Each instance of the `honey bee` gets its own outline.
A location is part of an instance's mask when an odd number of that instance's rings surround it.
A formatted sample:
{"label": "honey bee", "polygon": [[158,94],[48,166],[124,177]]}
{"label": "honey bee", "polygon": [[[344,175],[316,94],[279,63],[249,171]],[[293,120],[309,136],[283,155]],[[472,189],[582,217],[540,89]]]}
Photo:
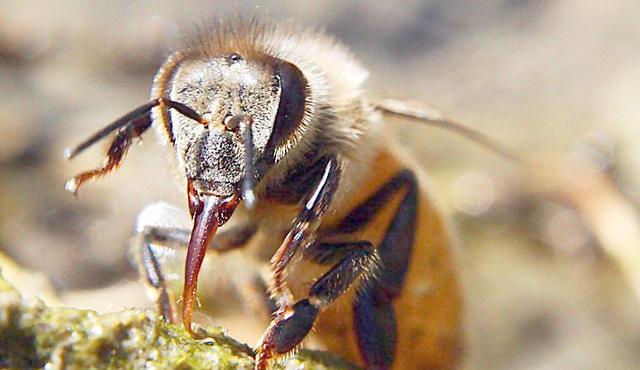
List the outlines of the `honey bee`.
{"label": "honey bee", "polygon": [[184,181],[192,223],[191,230],[142,222],[140,251],[143,280],[157,293],[157,306],[166,321],[180,321],[153,244],[186,251],[181,319],[184,326],[193,336],[192,317],[200,268],[207,249],[220,253],[239,248],[250,250],[272,270],[267,296],[274,308],[271,322],[256,347],[256,370],[266,369],[271,361],[295,351],[313,327],[325,347],[369,369],[449,369],[457,366],[462,346],[461,292],[452,255],[452,243],[443,217],[430,198],[423,172],[390,136],[385,124],[394,117],[451,126],[488,145],[492,143],[425,108],[396,100],[371,100],[362,88],[368,73],[344,46],[325,34],[290,24],[271,24],[253,20],[224,23],[188,38],[164,63],[154,78],[150,101],[128,113],[66,153],[71,158],[107,136],[114,134],[104,163],[96,169],[79,174],[67,182],[66,189],[75,193],[84,182],[106,174],[120,165],[133,140],[153,126],[168,148]]}

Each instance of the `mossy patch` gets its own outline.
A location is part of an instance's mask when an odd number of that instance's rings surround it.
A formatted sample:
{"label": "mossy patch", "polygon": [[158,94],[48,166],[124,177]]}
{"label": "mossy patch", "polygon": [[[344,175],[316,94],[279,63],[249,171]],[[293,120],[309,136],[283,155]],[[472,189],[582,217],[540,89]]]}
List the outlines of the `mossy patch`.
{"label": "mossy patch", "polygon": [[[93,311],[59,307],[47,307],[39,299],[25,300],[0,276],[0,368],[28,369],[32,368],[57,369],[221,369],[254,369],[253,353],[250,347],[226,336],[222,329],[201,328],[199,333],[209,338],[205,340],[195,340],[179,325],[168,324],[161,320],[156,313],[148,310],[128,309],[120,312],[100,314]],[[306,369],[311,370],[356,369],[350,365],[322,352],[302,351],[278,365],[273,369]]]}

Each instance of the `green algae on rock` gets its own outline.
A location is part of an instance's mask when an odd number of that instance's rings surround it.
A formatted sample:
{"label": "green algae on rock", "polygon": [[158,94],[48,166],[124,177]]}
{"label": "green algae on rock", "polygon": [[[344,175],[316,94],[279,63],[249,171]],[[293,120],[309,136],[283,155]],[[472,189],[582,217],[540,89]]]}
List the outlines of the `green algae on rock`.
{"label": "green algae on rock", "polygon": [[[179,325],[166,324],[153,311],[130,309],[115,313],[100,314],[90,310],[56,307],[48,307],[38,299],[25,300],[0,276],[0,368],[10,368],[29,369],[33,368],[56,369],[215,369],[253,369],[253,353],[250,347],[226,336],[221,329],[203,329],[198,333],[209,338],[205,340],[195,340]],[[324,353],[308,351],[301,352],[273,368],[278,369],[306,369],[311,370],[352,369],[356,368]]]}

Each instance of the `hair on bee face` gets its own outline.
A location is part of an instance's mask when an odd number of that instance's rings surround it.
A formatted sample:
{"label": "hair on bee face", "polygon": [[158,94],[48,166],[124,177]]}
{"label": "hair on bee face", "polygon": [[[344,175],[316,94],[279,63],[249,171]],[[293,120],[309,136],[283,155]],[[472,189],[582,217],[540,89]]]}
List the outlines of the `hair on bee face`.
{"label": "hair on bee face", "polygon": [[[187,178],[194,180],[194,186],[202,191],[220,195],[228,195],[247,179],[259,181],[264,175],[276,176],[290,165],[305,158],[306,153],[316,150],[349,152],[355,148],[355,143],[366,130],[365,119],[361,117],[365,109],[359,100],[360,86],[368,74],[350,56],[344,48],[322,33],[306,30],[293,23],[276,25],[252,20],[246,22],[238,20],[200,28],[197,32],[186,37],[160,70],[154,81],[153,98],[163,97],[189,106],[211,124],[204,126],[194,124],[190,118],[175,111],[163,110],[159,115],[161,134],[169,138],[175,149],[178,164]],[[232,135],[223,123],[238,114],[251,117],[252,144],[242,143],[244,134]],[[248,173],[247,165],[255,162],[255,174]],[[246,157],[249,148],[253,153],[253,158]]]}

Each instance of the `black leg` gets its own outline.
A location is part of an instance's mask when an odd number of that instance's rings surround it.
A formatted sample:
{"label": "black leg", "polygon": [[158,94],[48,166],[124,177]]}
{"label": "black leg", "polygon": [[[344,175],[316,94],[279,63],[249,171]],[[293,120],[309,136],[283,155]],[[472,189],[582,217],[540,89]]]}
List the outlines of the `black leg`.
{"label": "black leg", "polygon": [[[174,323],[178,322],[171,294],[167,286],[163,271],[153,246],[160,245],[164,248],[175,249],[186,249],[188,245],[190,236],[190,230],[177,228],[146,227],[141,231],[140,256],[140,269],[145,281],[156,293],[155,299],[158,310],[167,321]],[[207,247],[218,252],[222,252],[238,248],[244,245],[256,233],[256,225],[247,223],[238,225],[220,232]]]}
{"label": "black leg", "polygon": [[314,235],[322,219],[332,200],[334,194],[337,189],[341,170],[337,158],[333,157],[325,165],[323,175],[318,183],[304,200],[303,208],[294,221],[291,229],[280,246],[271,259],[271,263],[274,274],[271,286],[270,293],[281,309],[291,306],[291,296],[284,281],[284,273],[287,266],[299,249],[303,249],[314,241]]}
{"label": "black leg", "polygon": [[[147,285],[153,289],[156,293],[155,300],[157,308],[165,320],[174,323],[178,322],[173,305],[173,300],[162,271],[162,267],[153,249],[153,244],[162,243],[168,247],[184,246],[184,236],[186,235],[188,244],[188,231],[180,229],[169,229],[149,228],[142,231],[142,241],[140,245],[140,259],[142,274]],[[153,237],[162,234],[158,239]]]}
{"label": "black leg", "polygon": [[294,221],[292,227],[270,261],[273,272],[273,280],[270,287],[270,296],[279,308],[261,341],[256,359],[256,369],[265,369],[270,358],[291,351],[307,334],[316,318],[319,308],[309,300],[304,300],[293,305],[293,298],[284,280],[285,270],[299,249],[305,250],[314,240],[315,233],[321,222],[323,216],[329,207],[338,186],[341,171],[338,159],[334,156],[329,159],[324,166],[323,174],[318,183],[304,199],[303,207]]}
{"label": "black leg", "polygon": [[69,160],[112,133],[116,131],[116,136],[112,142],[107,154],[105,161],[102,166],[90,171],[83,172],[68,181],[65,186],[67,190],[75,194],[83,183],[92,179],[105,175],[117,167],[121,162],[131,144],[133,138],[139,137],[152,125],[151,111],[154,107],[159,106],[174,109],[185,116],[198,122],[204,125],[208,125],[208,122],[192,109],[184,104],[165,98],[156,98],[126,114],[112,123],[103,128],[88,138],[72,149],[66,151],[65,154]]}
{"label": "black leg", "polygon": [[341,234],[356,232],[366,226],[381,208],[385,206],[391,197],[404,187],[408,186],[417,192],[416,185],[416,180],[414,174],[409,170],[403,170],[396,175],[386,183],[374,194],[350,212],[334,229],[330,230],[330,233]]}
{"label": "black leg", "polygon": [[354,326],[358,341],[359,350],[367,369],[373,370],[389,369],[392,365],[394,358],[397,337],[397,333],[395,313],[391,301],[385,300],[380,300],[376,293],[376,286],[369,286],[360,292],[354,305]]}
{"label": "black leg", "polygon": [[388,202],[392,195],[404,188],[408,188],[378,248],[381,260],[381,268],[375,279],[360,291],[354,305],[354,324],[360,353],[368,369],[389,369],[393,363],[397,335],[395,314],[392,305],[393,301],[401,292],[407,273],[414,244],[417,218],[418,197],[417,180],[411,171],[405,170],[394,177],[377,192],[350,213],[332,232],[353,232],[364,227],[381,208]]}
{"label": "black leg", "polygon": [[408,189],[397,210],[378,249],[384,266],[375,284],[378,290],[391,299],[395,299],[401,293],[408,269],[415,240],[415,235],[417,223],[418,194],[417,183],[413,173],[406,171],[402,176]]}
{"label": "black leg", "polygon": [[371,244],[369,241],[357,241],[355,242],[320,243],[318,243],[306,249],[303,256],[306,260],[312,261],[318,264],[325,265],[335,264],[339,261],[343,259],[349,254],[356,250],[364,248]]}
{"label": "black leg", "polygon": [[343,257],[328,271],[315,281],[309,291],[308,298],[300,300],[294,305],[286,309],[277,312],[271,324],[265,333],[261,341],[256,359],[256,369],[266,369],[269,359],[281,355],[288,353],[298,347],[311,329],[320,310],[329,305],[348,290],[356,281],[368,278],[375,274],[378,264],[378,254],[370,242],[355,242],[357,243],[321,244],[325,250],[322,254],[322,260],[338,259],[334,257],[327,257],[331,248]]}
{"label": "black leg", "polygon": [[[88,180],[105,175],[117,167],[121,162],[129,148],[133,138],[138,137],[150,127],[152,122],[150,114],[146,114],[118,130],[116,135],[108,150],[106,158],[102,166],[93,170],[87,171],[75,176],[66,183],[65,188],[72,193],[76,194],[80,186]],[[70,156],[75,154],[71,152]]]}

